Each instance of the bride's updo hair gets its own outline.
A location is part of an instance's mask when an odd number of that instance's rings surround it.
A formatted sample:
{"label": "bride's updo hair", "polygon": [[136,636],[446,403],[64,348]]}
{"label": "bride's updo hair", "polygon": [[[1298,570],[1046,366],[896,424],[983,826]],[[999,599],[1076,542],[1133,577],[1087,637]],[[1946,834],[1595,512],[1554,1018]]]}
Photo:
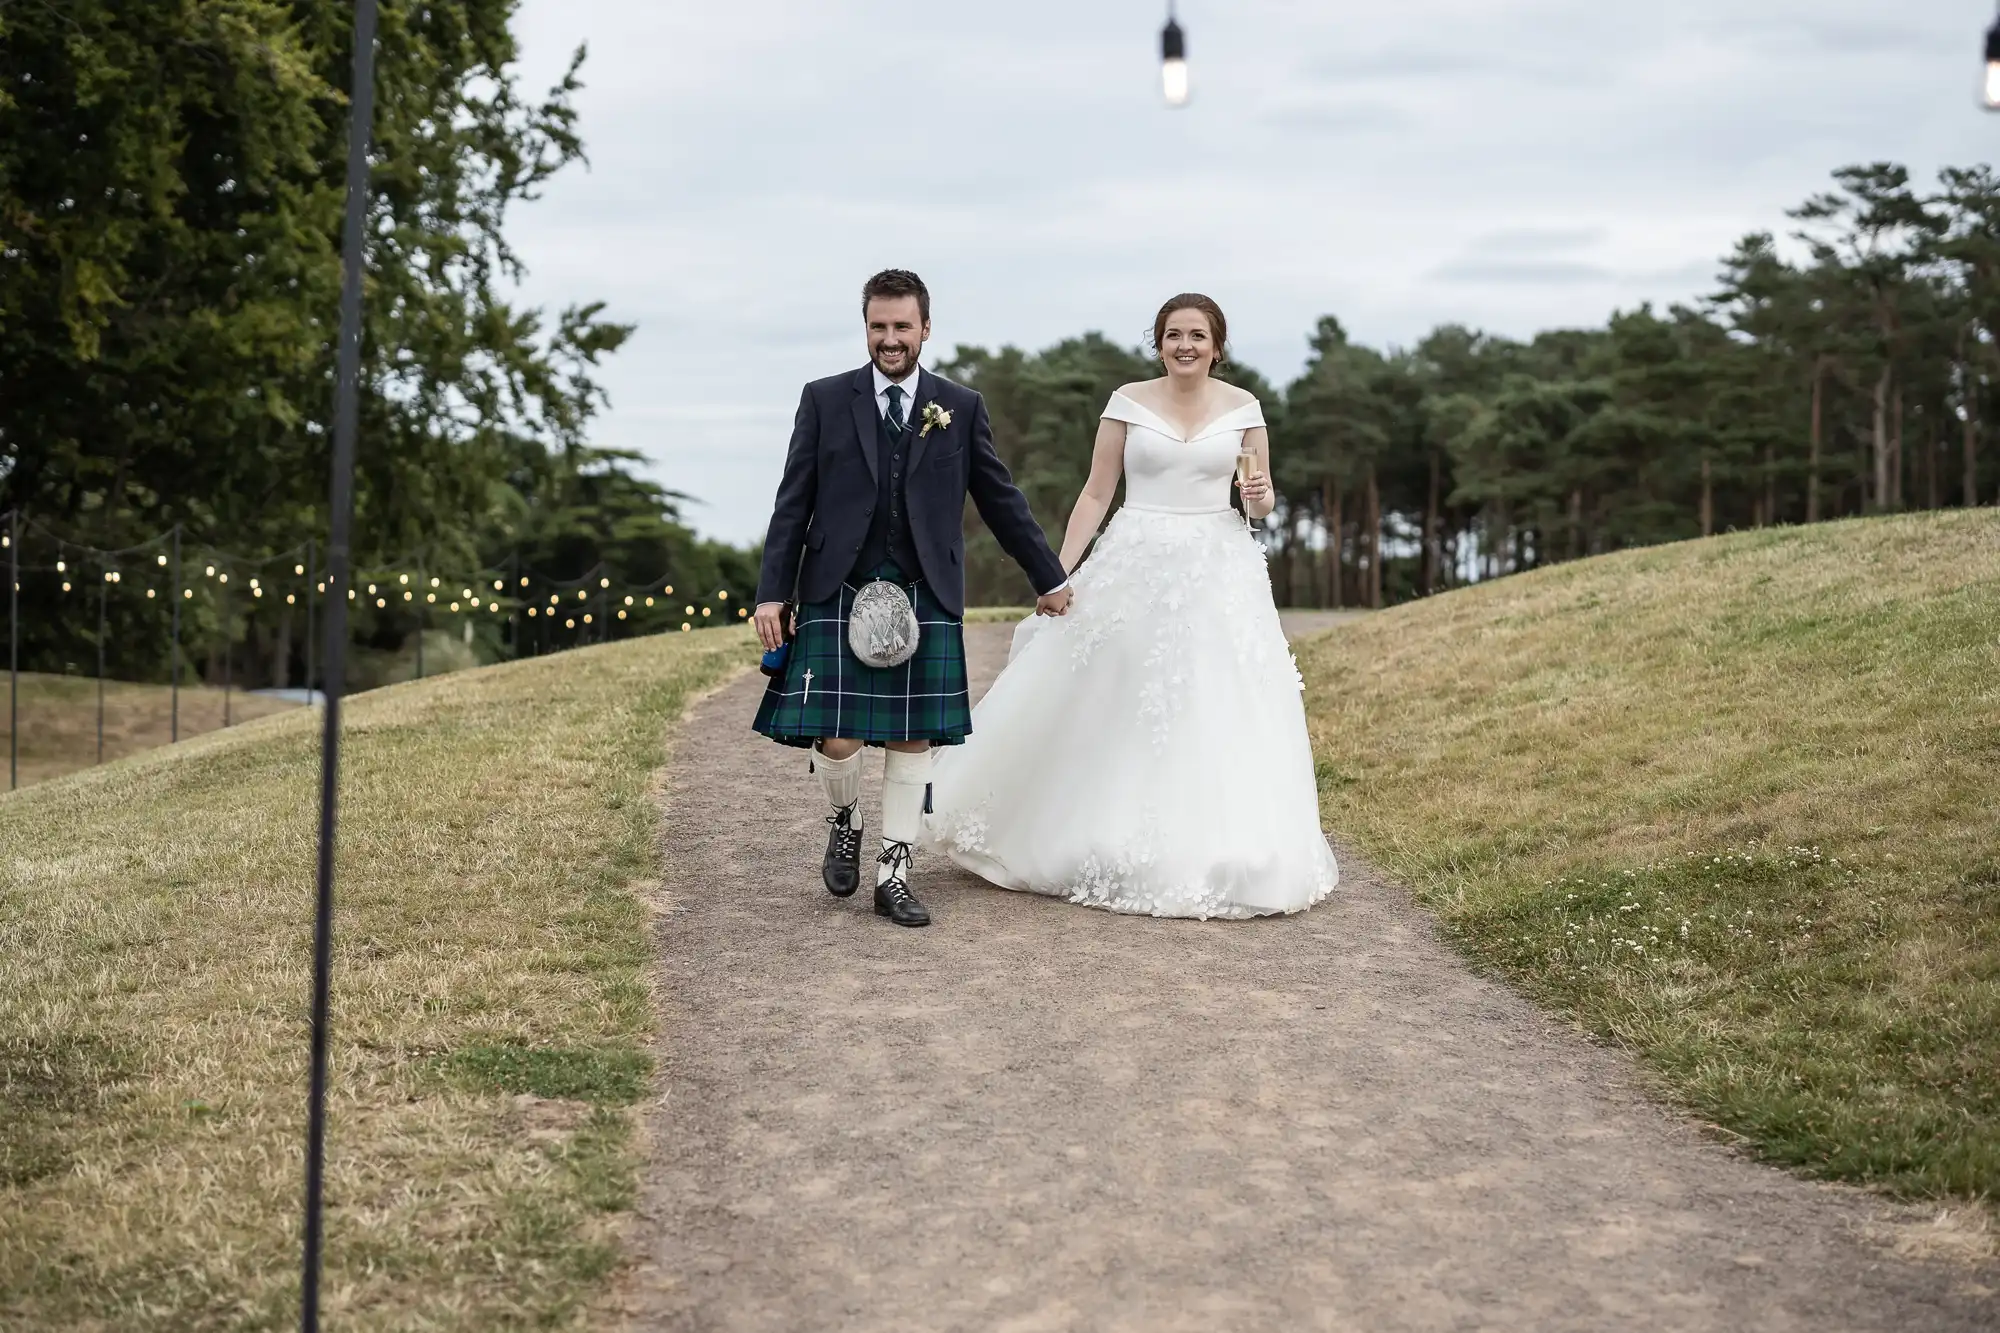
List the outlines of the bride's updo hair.
{"label": "bride's updo hair", "polygon": [[1175,311],[1190,309],[1200,311],[1208,321],[1214,344],[1214,357],[1211,368],[1220,367],[1225,361],[1227,349],[1227,322],[1222,310],[1212,298],[1199,293],[1183,293],[1173,297],[1160,308],[1153,329],[1153,345],[1156,356],[1161,355],[1161,346],[1169,319]]}

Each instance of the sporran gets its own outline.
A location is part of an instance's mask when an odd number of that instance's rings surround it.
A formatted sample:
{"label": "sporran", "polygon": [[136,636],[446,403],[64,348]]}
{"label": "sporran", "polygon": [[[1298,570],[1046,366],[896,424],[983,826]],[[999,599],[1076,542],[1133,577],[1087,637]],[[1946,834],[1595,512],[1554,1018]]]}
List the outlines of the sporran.
{"label": "sporran", "polygon": [[920,623],[906,589],[879,578],[863,586],[855,597],[849,620],[849,644],[857,659],[870,668],[892,668],[908,662],[917,652],[920,638]]}

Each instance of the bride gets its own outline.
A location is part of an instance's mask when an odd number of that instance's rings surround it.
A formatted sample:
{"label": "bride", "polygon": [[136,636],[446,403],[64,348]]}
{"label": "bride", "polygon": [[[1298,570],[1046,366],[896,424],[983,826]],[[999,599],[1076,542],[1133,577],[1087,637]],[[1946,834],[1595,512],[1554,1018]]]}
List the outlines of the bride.
{"label": "bride", "polygon": [[[1088,480],[1072,512],[1060,559],[1073,574],[1074,601],[1062,619],[1032,618],[1017,629],[1011,660],[974,713],[974,735],[936,761],[927,831],[931,843],[961,865],[1001,887],[1062,897],[1077,904],[1155,916],[1236,918],[1304,910],[1334,889],[1339,873],[1318,821],[1316,780],[1301,698],[1302,682],[1280,626],[1261,545],[1228,502],[1232,474],[1251,518],[1271,513],[1267,432],[1254,395],[1210,377],[1226,350],[1226,320],[1209,297],[1185,293],[1161,307],[1153,333],[1165,376],[1113,392],[1100,423]],[[1099,536],[1122,473],[1127,501]]]}

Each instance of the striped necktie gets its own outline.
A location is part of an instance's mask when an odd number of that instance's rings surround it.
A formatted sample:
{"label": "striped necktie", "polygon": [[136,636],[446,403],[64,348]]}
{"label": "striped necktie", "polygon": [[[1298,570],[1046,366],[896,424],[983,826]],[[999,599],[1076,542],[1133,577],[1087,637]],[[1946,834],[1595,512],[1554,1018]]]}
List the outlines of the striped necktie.
{"label": "striped necktie", "polygon": [[904,431],[905,425],[902,408],[903,389],[898,385],[892,384],[887,387],[888,410],[886,420],[891,437],[899,439]]}

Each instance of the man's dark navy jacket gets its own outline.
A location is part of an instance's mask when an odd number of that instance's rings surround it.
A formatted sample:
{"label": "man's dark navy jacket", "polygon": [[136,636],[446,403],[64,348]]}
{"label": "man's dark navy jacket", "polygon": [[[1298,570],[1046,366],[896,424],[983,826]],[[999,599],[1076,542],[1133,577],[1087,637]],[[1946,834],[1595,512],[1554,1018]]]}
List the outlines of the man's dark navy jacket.
{"label": "man's dark navy jacket", "polygon": [[[856,568],[883,496],[883,458],[872,368],[809,382],[803,392],[765,546],[757,603],[831,600],[845,580],[870,573]],[[909,539],[920,566],[918,572],[947,611],[961,617],[964,610],[964,505],[968,494],[1004,551],[1023,568],[1038,594],[1055,590],[1067,580],[1061,564],[993,446],[990,419],[980,394],[920,369],[914,400],[908,405],[902,493]],[[933,402],[951,414],[951,424],[923,434],[925,409]]]}

